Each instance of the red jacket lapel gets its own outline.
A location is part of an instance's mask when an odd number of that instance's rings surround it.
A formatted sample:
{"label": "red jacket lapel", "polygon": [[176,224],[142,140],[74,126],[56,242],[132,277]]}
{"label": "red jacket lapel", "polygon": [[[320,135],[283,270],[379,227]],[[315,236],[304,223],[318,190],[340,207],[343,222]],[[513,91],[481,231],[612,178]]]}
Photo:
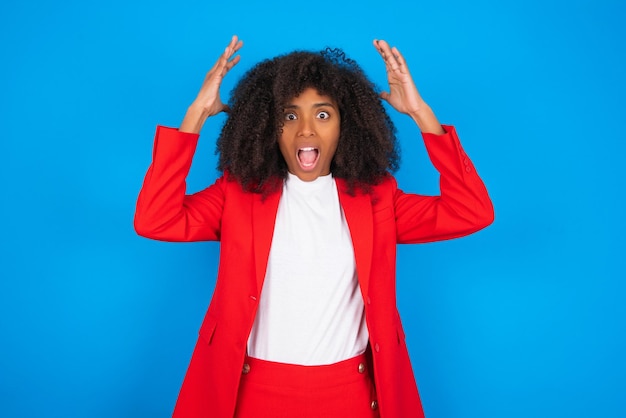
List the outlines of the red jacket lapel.
{"label": "red jacket lapel", "polygon": [[340,203],[343,209],[350,230],[356,261],[358,278],[364,299],[367,300],[371,267],[373,246],[373,222],[371,201],[369,195],[358,193],[353,197],[346,192],[347,188],[346,182],[341,179],[336,179],[337,183]]}
{"label": "red jacket lapel", "polygon": [[[353,197],[346,192],[348,185],[341,179],[336,179],[340,203],[346,217],[352,240],[357,268],[357,273],[364,299],[367,297],[371,266],[373,243],[373,222],[370,196],[358,193]],[[278,206],[282,191],[271,194],[264,199],[258,194],[254,194],[253,211],[252,215],[253,221],[254,250],[257,291],[261,291],[266,272]]]}
{"label": "red jacket lapel", "polygon": [[271,194],[264,198],[259,194],[254,194],[253,199],[252,214],[254,251],[257,291],[260,294],[265,276],[274,229],[278,206],[282,191],[282,187],[278,192]]}

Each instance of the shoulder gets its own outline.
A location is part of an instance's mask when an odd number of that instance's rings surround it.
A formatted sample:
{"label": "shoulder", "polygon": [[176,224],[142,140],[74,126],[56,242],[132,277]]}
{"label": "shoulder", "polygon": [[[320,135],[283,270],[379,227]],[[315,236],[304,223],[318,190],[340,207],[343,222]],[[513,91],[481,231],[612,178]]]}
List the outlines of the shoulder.
{"label": "shoulder", "polygon": [[336,179],[339,191],[344,194],[354,197],[362,196],[369,198],[373,206],[392,202],[398,188],[396,180],[391,174],[387,173],[375,184],[367,184],[363,186],[358,185],[351,188],[349,184],[346,180],[339,178]]}
{"label": "shoulder", "polygon": [[258,184],[244,185],[236,176],[232,175],[229,171],[225,170],[222,175],[216,180],[215,185],[219,185],[225,192],[250,197],[259,197],[263,200],[268,197],[281,191],[283,182],[283,179],[278,177],[272,177],[259,186]]}
{"label": "shoulder", "polygon": [[390,174],[386,174],[380,181],[380,182],[372,186],[371,192],[373,199],[377,196],[382,197],[382,196],[391,195],[391,196],[395,193],[398,188],[397,182],[394,176]]}
{"label": "shoulder", "polygon": [[339,189],[343,193],[351,195],[367,195],[374,196],[380,193],[385,193],[390,191],[394,192],[397,188],[397,183],[395,179],[391,174],[388,173],[383,176],[374,184],[364,183],[358,183],[351,185],[350,182],[342,178],[335,178]]}
{"label": "shoulder", "polygon": [[397,189],[397,182],[394,176],[390,174],[386,174],[382,179],[379,184],[375,185],[374,188],[375,189],[385,190],[390,189]]}
{"label": "shoulder", "polygon": [[371,201],[373,206],[385,205],[389,205],[394,200],[394,196],[398,188],[396,180],[391,174],[387,174],[382,178],[380,182],[373,186],[370,192]]}

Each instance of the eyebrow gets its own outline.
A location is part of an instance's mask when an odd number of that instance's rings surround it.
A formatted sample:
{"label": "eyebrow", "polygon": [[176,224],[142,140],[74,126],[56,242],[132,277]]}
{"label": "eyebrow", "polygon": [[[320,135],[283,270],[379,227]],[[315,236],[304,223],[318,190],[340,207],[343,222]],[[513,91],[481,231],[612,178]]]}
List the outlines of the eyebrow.
{"label": "eyebrow", "polygon": [[[336,106],[331,103],[327,102],[319,102],[321,103],[316,103],[312,106],[313,108],[326,107],[331,107],[335,108]],[[285,106],[284,105],[284,109],[299,109],[300,107],[294,104],[289,104]]]}

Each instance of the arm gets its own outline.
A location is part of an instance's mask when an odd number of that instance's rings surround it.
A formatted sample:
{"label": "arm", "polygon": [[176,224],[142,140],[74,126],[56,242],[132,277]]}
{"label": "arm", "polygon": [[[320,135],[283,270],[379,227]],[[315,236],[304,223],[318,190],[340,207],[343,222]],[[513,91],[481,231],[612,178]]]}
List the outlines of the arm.
{"label": "arm", "polygon": [[219,240],[225,181],[222,177],[212,186],[196,194],[186,195],[186,177],[189,171],[201,129],[207,118],[228,109],[220,100],[219,89],[223,77],[239,60],[239,56],[232,57],[242,47],[242,42],[233,37],[230,43],[206,77],[197,97],[189,108],[179,129],[158,127],[155,139],[152,163],[146,175],[137,203],[134,223],[137,234],[150,238],[169,241]]}
{"label": "arm", "polygon": [[403,57],[396,47],[390,48],[388,44],[383,40],[374,40],[374,44],[383,59],[385,63],[390,91],[381,93],[381,98],[386,101],[399,112],[409,115],[416,123],[423,133],[431,133],[439,135],[444,133],[443,129],[432,110],[422,98],[419,93],[413,81],[405,61]]}
{"label": "arm", "polygon": [[462,148],[455,130],[450,126],[442,127],[432,110],[421,97],[416,87],[403,57],[396,47],[390,48],[387,42],[375,40],[374,45],[384,60],[386,67],[390,91],[381,93],[381,97],[399,112],[409,115],[415,122],[421,131],[431,161],[440,174],[441,196],[423,196],[403,193],[400,189],[395,191],[394,202],[396,217],[397,237],[398,243],[411,243],[432,241],[455,238],[469,234],[485,227],[493,222],[494,214],[492,204],[485,187],[468,157]]}
{"label": "arm", "polygon": [[493,206],[486,189],[467,154],[463,150],[455,130],[452,126],[445,126],[445,132],[442,136],[424,132],[423,137],[429,157],[440,174],[440,196],[425,196],[405,193],[397,188],[394,195],[394,202],[398,243],[421,243],[456,238],[473,233],[491,224],[494,218]]}
{"label": "arm", "polygon": [[192,195],[186,195],[186,179],[196,147],[198,135],[180,132],[176,129],[158,126],[156,133],[152,163],[147,173],[137,201],[134,223],[137,234],[148,238],[167,241],[186,241],[219,240],[222,208],[224,199],[223,178],[205,190]]}
{"label": "arm", "polygon": [[243,46],[243,42],[238,40],[237,36],[233,36],[229,44],[213,67],[207,74],[200,90],[196,98],[188,109],[179,129],[181,132],[195,133],[199,133],[206,119],[223,111],[228,111],[228,107],[224,105],[220,98],[219,89],[224,76],[239,62],[240,56],[234,54]]}

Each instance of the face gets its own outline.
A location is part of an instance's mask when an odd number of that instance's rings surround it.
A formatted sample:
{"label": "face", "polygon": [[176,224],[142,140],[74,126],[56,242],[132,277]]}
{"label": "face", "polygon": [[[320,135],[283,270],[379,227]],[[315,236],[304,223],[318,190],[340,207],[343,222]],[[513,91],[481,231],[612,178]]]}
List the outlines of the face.
{"label": "face", "polygon": [[278,138],[279,147],[288,167],[288,171],[304,181],[311,181],[321,176],[330,174],[331,163],[338,145],[340,130],[340,116],[338,107],[334,100],[328,96],[322,96],[314,88],[308,88],[288,102],[284,109],[282,132]]}

